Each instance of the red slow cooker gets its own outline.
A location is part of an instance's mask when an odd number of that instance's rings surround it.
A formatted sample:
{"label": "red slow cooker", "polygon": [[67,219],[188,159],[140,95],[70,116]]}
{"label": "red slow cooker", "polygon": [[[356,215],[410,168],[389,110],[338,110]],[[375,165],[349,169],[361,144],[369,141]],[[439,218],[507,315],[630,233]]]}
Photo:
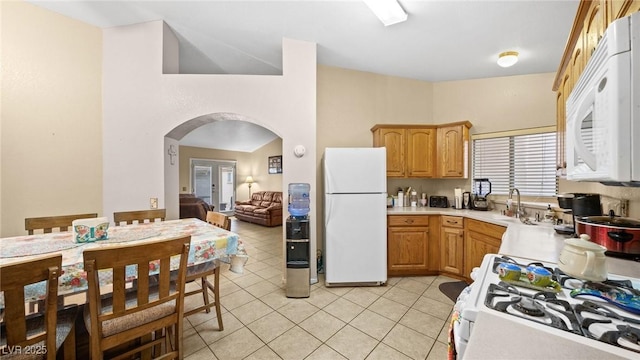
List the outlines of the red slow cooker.
{"label": "red slow cooker", "polygon": [[583,217],[576,217],[575,222],[577,234],[586,234],[590,236],[592,241],[598,244],[606,247],[608,252],[630,255],[640,255],[640,221],[627,218],[608,216],[585,216]]}

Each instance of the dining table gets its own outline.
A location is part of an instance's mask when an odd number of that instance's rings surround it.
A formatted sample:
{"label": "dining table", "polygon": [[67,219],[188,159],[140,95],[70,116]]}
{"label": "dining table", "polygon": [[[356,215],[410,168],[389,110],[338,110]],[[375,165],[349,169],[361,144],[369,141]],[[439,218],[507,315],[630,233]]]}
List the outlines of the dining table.
{"label": "dining table", "polygon": [[[83,251],[91,249],[159,241],[187,235],[191,236],[191,245],[188,257],[188,266],[198,269],[203,269],[212,266],[219,266],[220,261],[229,262],[236,256],[246,256],[239,235],[195,218],[182,219],[117,226],[109,226],[107,239],[93,242],[76,242],[72,231],[56,232],[12,237],[0,238],[0,265],[33,259],[42,256],[57,253],[62,253],[62,266],[58,294],[63,296],[86,292],[88,288],[87,276],[84,270]],[[25,287],[25,302],[42,300],[46,293],[44,282]],[[99,271],[100,286],[108,286],[113,282],[111,271]],[[126,269],[127,280],[134,281],[136,274],[135,265]],[[172,259],[171,266],[177,268],[179,259]],[[4,308],[4,297],[0,293],[0,308]],[[150,274],[157,270],[150,266]]]}

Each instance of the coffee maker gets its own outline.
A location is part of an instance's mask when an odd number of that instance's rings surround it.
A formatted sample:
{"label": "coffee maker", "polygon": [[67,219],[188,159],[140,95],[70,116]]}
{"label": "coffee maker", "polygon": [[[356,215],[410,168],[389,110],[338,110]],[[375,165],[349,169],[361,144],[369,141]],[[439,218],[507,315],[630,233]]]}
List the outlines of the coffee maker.
{"label": "coffee maker", "polygon": [[473,209],[478,210],[485,211],[489,209],[489,203],[487,197],[491,192],[491,183],[488,178],[474,178],[474,184],[475,194],[473,202]]}

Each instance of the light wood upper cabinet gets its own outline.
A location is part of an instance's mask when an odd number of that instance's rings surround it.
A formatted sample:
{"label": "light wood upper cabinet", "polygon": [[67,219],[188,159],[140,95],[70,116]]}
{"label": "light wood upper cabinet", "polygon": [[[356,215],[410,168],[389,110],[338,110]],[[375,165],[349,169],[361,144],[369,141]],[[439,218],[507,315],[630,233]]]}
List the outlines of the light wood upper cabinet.
{"label": "light wood upper cabinet", "polygon": [[377,125],[372,128],[374,147],[387,147],[387,177],[434,178],[466,178],[468,174],[468,163],[469,151],[468,147],[470,121],[440,125]]}
{"label": "light wood upper cabinet", "polygon": [[461,123],[444,126],[439,127],[437,131],[438,152],[437,156],[438,176],[444,178],[467,178],[469,166],[469,133],[470,123]]}
{"label": "light wood upper cabinet", "polygon": [[436,136],[436,129],[432,128],[427,128],[423,129],[407,129],[407,167],[408,177],[419,177],[430,178],[435,176]]}
{"label": "light wood upper cabinet", "polygon": [[406,155],[406,130],[402,128],[381,128],[374,131],[374,136],[373,147],[386,147],[386,158],[387,156],[386,166],[387,176],[392,177],[406,177],[406,171],[405,161]]}

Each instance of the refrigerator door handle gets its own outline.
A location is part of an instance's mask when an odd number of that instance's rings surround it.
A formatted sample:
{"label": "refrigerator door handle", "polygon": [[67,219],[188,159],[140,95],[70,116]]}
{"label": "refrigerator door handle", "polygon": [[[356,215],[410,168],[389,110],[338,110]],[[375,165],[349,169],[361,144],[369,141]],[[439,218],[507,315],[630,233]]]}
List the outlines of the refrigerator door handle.
{"label": "refrigerator door handle", "polygon": [[325,203],[325,227],[328,227],[329,223],[329,221],[334,217],[330,216],[332,215],[333,202],[332,201],[328,201],[326,202]]}

